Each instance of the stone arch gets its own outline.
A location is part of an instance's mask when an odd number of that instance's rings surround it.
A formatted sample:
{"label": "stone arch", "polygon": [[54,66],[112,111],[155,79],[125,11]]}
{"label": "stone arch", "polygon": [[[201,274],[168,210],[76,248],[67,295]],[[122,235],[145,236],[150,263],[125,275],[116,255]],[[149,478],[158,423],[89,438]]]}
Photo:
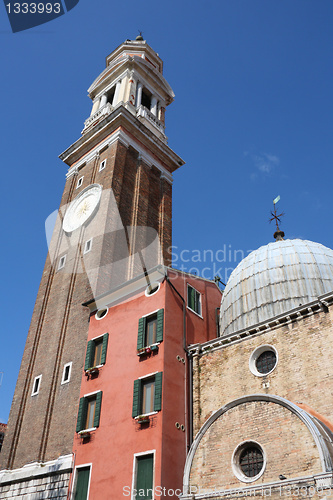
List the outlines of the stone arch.
{"label": "stone arch", "polygon": [[197,434],[192,444],[186,460],[183,479],[183,493],[187,494],[189,489],[191,468],[195,454],[203,437],[217,419],[230,410],[245,403],[254,402],[264,402],[277,404],[287,409],[303,422],[310,433],[317,448],[323,473],[332,472],[333,468],[332,452],[333,450],[333,435],[329,429],[306,411],[295,404],[279,396],[264,394],[252,394],[234,400],[220,408],[208,418]]}

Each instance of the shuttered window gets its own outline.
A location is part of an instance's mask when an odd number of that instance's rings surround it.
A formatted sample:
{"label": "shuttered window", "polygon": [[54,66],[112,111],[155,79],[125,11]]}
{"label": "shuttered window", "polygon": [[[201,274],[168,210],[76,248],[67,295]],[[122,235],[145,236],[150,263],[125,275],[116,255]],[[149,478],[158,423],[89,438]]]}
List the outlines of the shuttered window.
{"label": "shuttered window", "polygon": [[201,316],[202,312],[201,303],[201,295],[199,292],[189,285],[187,287],[187,300],[188,298],[187,304],[190,309],[195,312],[199,315]]}
{"label": "shuttered window", "polygon": [[86,397],[82,397],[80,400],[77,421],[76,432],[80,432],[80,431],[94,427],[99,427],[101,407],[102,397],[102,391],[100,391],[95,394],[91,396]]}
{"label": "shuttered window", "polygon": [[160,411],[162,404],[162,372],[158,372],[154,377],[150,377],[146,379],[139,379],[134,381],[133,397],[132,418],[136,417],[142,414],[149,413],[153,411]]}
{"label": "shuttered window", "polygon": [[164,316],[164,309],[160,309],[157,313],[139,319],[138,329],[137,348],[139,350],[149,346],[153,344],[163,342]]}
{"label": "shuttered window", "polygon": [[105,333],[104,335],[93,340],[88,341],[84,369],[88,370],[93,367],[105,364],[106,360],[107,347],[108,341],[108,333]]}

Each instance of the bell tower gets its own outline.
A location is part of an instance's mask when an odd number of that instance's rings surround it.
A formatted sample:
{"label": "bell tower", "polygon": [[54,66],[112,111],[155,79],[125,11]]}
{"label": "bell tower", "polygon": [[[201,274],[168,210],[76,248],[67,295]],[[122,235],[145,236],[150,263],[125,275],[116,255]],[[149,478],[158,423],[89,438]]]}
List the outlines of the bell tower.
{"label": "bell tower", "polygon": [[174,99],[173,91],[162,74],[163,62],[141,36],[134,40],[127,40],[106,58],[106,68],[96,79],[88,90],[92,103],[91,115],[86,119],[80,138],[59,156],[68,167],[65,186],[32,318],[9,419],[8,430],[1,455],[1,467],[8,470],[21,467],[31,462],[46,463],[71,454],[77,415],[77,411],[88,330],[89,312],[82,304],[124,284],[144,272],[149,282],[149,270],[159,264],[170,265],[170,248],[172,235],[172,173],[185,162],[168,146],[165,131],[165,109]]}

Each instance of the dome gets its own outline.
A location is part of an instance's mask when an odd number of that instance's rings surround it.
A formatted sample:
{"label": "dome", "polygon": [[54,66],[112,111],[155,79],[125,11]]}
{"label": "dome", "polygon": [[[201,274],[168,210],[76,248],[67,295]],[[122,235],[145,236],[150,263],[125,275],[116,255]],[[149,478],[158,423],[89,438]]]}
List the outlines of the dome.
{"label": "dome", "polygon": [[252,252],[238,264],[230,276],[222,297],[220,313],[221,335],[225,335],[250,327],[284,313],[290,310],[317,299],[321,295],[333,291],[333,250],[314,242],[299,239],[275,241]]}

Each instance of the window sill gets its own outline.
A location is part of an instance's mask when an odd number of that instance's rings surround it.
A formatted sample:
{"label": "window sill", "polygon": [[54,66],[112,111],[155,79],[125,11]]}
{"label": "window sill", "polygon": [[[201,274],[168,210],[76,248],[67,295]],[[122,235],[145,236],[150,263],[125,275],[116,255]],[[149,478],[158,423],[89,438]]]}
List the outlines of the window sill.
{"label": "window sill", "polygon": [[193,313],[200,318],[203,319],[203,316],[195,311],[191,308],[188,306],[187,305],[187,309]]}
{"label": "window sill", "polygon": [[158,352],[159,347],[160,343],[156,343],[145,347],[137,351],[137,356],[143,356],[151,353],[152,352]]}
{"label": "window sill", "polygon": [[85,375],[86,375],[88,379],[93,377],[97,377],[99,373],[100,369],[105,365],[97,365],[97,366],[89,368],[90,369],[85,370]]}
{"label": "window sill", "polygon": [[80,431],[77,433],[80,438],[84,440],[89,440],[91,436],[91,433],[97,429],[96,427],[92,428],[86,429]]}
{"label": "window sill", "polygon": [[137,420],[141,417],[148,417],[154,415],[158,413],[157,411],[155,411],[148,413],[139,415],[134,418]]}

